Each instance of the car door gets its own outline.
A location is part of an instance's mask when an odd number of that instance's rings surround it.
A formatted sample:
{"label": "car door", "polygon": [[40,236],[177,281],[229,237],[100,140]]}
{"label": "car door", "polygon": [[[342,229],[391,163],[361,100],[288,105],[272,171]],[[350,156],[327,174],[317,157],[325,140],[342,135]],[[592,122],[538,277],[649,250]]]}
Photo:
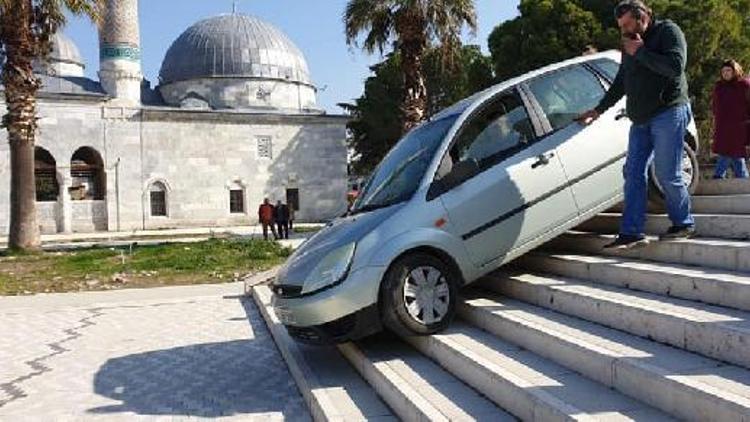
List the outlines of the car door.
{"label": "car door", "polygon": [[623,100],[590,125],[585,126],[575,121],[576,117],[585,111],[594,108],[604,96],[605,86],[598,76],[581,63],[533,79],[527,82],[526,87],[541,111],[543,122],[548,132],[547,138],[556,139],[558,153],[567,176],[570,181],[572,191],[581,214],[585,214],[605,203],[610,202],[621,194],[623,187],[622,169],[625,161],[630,123],[624,116],[625,101]]}
{"label": "car door", "polygon": [[[556,150],[558,143],[554,140],[539,140],[530,116],[519,92],[514,89],[493,98],[470,117],[458,132],[442,162],[437,174],[438,184],[443,180],[452,182],[439,196],[449,216],[449,230],[462,239],[473,262],[480,267],[501,263],[506,254],[554,227],[577,216],[577,210]],[[476,163],[476,171],[457,181],[451,178],[451,173],[466,162]]]}

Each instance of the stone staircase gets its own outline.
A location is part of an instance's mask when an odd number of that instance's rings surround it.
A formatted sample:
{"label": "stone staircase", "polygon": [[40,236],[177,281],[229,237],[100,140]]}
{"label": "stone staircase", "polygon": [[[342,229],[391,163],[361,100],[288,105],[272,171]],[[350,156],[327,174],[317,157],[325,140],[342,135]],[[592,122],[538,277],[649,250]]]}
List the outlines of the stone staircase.
{"label": "stone staircase", "polygon": [[[267,287],[257,286],[252,292],[313,413],[316,420],[523,420],[536,421],[589,420],[677,420],[750,422],[750,240],[750,194],[750,183],[704,181],[694,202],[700,236],[690,240],[654,243],[643,249],[624,253],[601,250],[617,230],[619,215],[612,213],[601,215],[465,289],[458,307],[458,318],[447,331],[433,336],[399,339],[387,334],[336,347],[312,348],[292,341],[269,308],[270,293]],[[652,215],[649,229],[656,233],[667,228],[666,216]]]}

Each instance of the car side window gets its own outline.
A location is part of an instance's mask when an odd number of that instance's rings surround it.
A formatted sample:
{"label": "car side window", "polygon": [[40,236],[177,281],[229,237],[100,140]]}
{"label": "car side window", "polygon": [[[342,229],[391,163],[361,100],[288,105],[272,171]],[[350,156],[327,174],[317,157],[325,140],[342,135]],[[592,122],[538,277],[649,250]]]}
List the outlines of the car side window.
{"label": "car side window", "polygon": [[534,140],[534,131],[531,121],[524,105],[518,93],[514,91],[497,97],[486,107],[471,119],[468,125],[464,126],[446,158],[452,163],[456,163],[469,160],[475,160],[481,169],[489,168],[520,151]]}
{"label": "car side window", "polygon": [[613,60],[609,59],[600,59],[602,60],[597,60],[591,63],[594,67],[606,77],[610,82],[614,80],[620,68],[620,64]]}
{"label": "car side window", "polygon": [[564,128],[571,124],[580,114],[597,106],[605,93],[601,84],[594,74],[580,65],[577,65],[536,78],[529,83],[529,88],[537,100],[554,131]]}

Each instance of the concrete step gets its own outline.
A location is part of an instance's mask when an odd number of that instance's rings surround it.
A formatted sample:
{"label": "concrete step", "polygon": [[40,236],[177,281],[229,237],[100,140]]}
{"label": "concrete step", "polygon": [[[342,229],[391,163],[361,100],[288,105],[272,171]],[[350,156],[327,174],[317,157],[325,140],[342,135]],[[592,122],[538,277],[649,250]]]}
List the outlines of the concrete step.
{"label": "concrete step", "polygon": [[515,261],[514,265],[534,273],[548,273],[566,277],[658,294],[715,305],[750,311],[750,273],[742,273],[708,269],[699,267],[660,263],[619,257],[611,257],[592,255],[556,254],[541,252],[532,252]]}
{"label": "concrete step", "polygon": [[[706,195],[698,196],[691,197],[692,212],[700,214],[716,214],[720,215],[735,214],[750,214],[750,194],[740,194],[736,195],[722,195],[710,196]],[[650,202],[647,208],[649,213],[656,214],[665,214],[667,209],[662,205],[658,205]],[[624,205],[619,204],[605,212],[612,213],[622,213]]]}
{"label": "concrete step", "polygon": [[[727,239],[750,239],[750,215],[731,215],[695,214],[697,236]],[[603,213],[580,225],[576,230],[609,234],[615,234],[619,232],[621,215],[617,213]],[[649,214],[645,229],[647,233],[657,235],[665,232],[672,225],[667,215],[655,214]]]}
{"label": "concrete step", "polygon": [[702,214],[750,214],[750,194],[741,194],[737,195],[698,196],[692,197],[692,205],[694,212]]}
{"label": "concrete step", "polygon": [[633,258],[665,263],[687,265],[722,270],[742,272],[750,272],[750,242],[719,239],[698,238],[678,241],[653,242],[645,248],[627,251],[615,251],[603,249],[605,245],[613,240],[614,236],[583,232],[568,232],[543,246],[543,250],[564,254],[572,253],[590,255],[600,255]]}
{"label": "concrete step", "polygon": [[746,179],[735,179],[715,180],[710,179],[706,180],[700,180],[696,194],[699,195],[727,195],[750,194],[750,180]]}
{"label": "concrete step", "polygon": [[466,320],[506,341],[518,345],[635,399],[649,404],[680,419],[695,421],[719,420],[740,422],[750,414],[750,371],[650,341],[596,324],[479,290],[465,292],[466,299],[459,305],[459,314]]}
{"label": "concrete step", "polygon": [[453,374],[485,395],[499,406],[525,421],[615,420],[670,420],[669,415],[600,384],[524,349],[506,342],[487,332],[462,322],[455,322],[449,329],[442,333],[431,336],[411,337],[405,339],[422,353],[430,357]]}
{"label": "concrete step", "polygon": [[409,421],[452,421],[459,420],[516,421],[513,416],[505,412],[432,361],[402,341],[387,335],[381,335],[354,343],[340,344],[339,349],[350,363],[402,420]]}
{"label": "concrete step", "polygon": [[750,368],[750,313],[619,288],[592,284],[577,280],[556,276],[537,275],[521,272],[507,272],[499,271],[485,278],[479,285],[509,297],[577,317],[719,360]]}
{"label": "concrete step", "polygon": [[378,396],[374,389],[370,387],[348,363],[335,347],[321,347],[307,346],[297,342],[290,337],[270,306],[271,292],[266,285],[252,287],[252,295],[295,381],[307,404],[315,421],[362,421],[375,419],[379,421],[398,421],[397,417]]}

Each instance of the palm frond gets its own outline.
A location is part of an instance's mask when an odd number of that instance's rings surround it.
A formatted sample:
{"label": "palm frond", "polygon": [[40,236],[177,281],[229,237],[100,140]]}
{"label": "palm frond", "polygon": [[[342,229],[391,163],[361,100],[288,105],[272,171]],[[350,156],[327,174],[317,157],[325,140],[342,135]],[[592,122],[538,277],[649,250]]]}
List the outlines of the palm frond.
{"label": "palm frond", "polygon": [[389,41],[393,36],[393,1],[389,0],[351,0],[347,5],[344,13],[345,35],[348,44],[359,46],[358,39],[361,35],[365,34],[364,41],[361,47],[371,53],[378,49],[382,53]]}

